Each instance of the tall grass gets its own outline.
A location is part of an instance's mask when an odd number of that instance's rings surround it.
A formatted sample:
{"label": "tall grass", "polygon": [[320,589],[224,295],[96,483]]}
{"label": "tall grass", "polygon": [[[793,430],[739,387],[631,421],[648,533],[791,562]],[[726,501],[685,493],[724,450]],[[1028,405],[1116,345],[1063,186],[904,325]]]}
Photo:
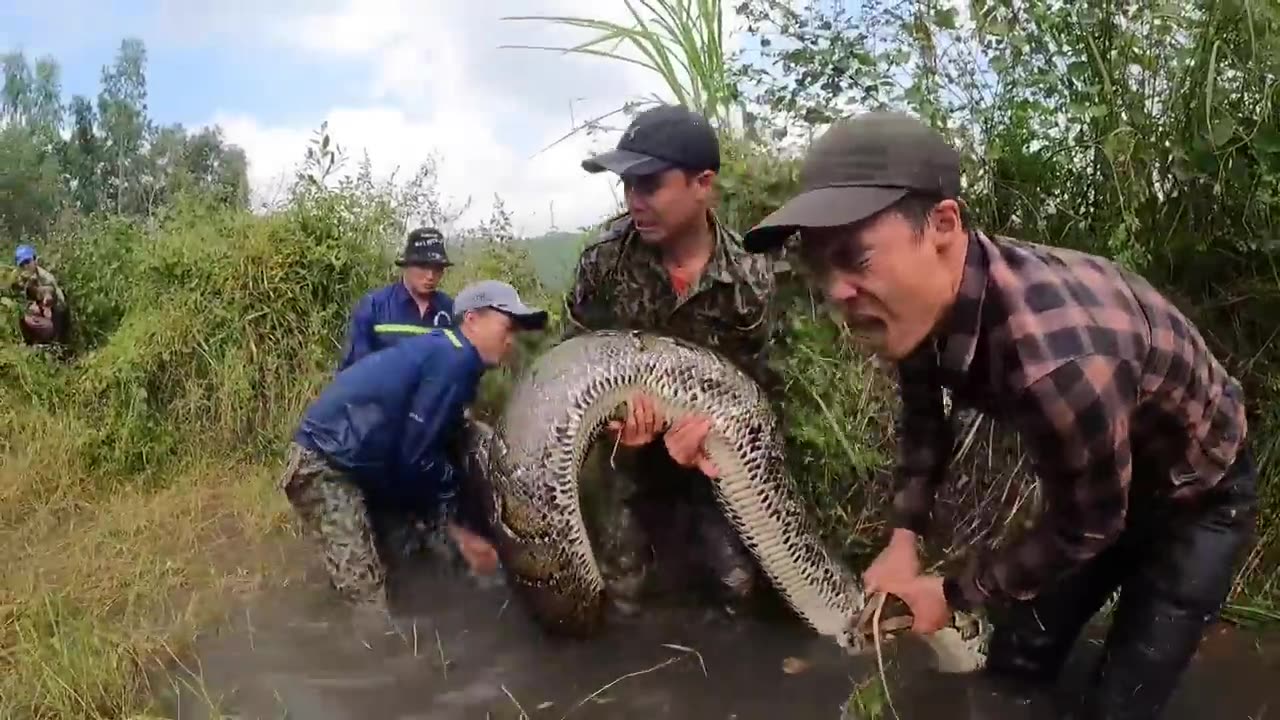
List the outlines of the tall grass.
{"label": "tall grass", "polygon": [[[507,16],[504,21],[537,21],[598,32],[594,37],[572,46],[509,44],[502,48],[539,50],[599,57],[642,67],[660,76],[674,100],[702,114],[719,129],[732,130],[741,119],[739,98],[728,65],[721,0],[622,0],[632,22],[627,24],[579,16]],[[625,45],[631,53],[621,50]]]}
{"label": "tall grass", "polygon": [[[274,487],[284,446],[301,410],[333,374],[352,305],[362,293],[393,278],[391,254],[401,235],[394,213],[382,196],[349,188],[300,190],[289,207],[267,217],[216,207],[189,197],[151,223],[107,217],[68,223],[42,244],[42,255],[72,292],[78,311],[75,355],[68,363],[10,342],[0,353],[0,542],[8,550],[0,576],[0,718],[119,718],[150,705],[146,671],[181,651],[194,632],[215,619],[228,600],[296,575],[287,566],[287,509]],[[533,302],[547,303],[522,247],[479,239],[467,245],[461,266],[445,278],[449,290],[482,276],[512,281]],[[506,376],[488,378],[484,400],[498,403]]]}
{"label": "tall grass", "polygon": [[360,202],[332,194],[267,218],[195,203],[178,206],[152,227],[112,218],[87,220],[46,241],[44,254],[73,293],[79,313],[76,357],[68,363],[13,345],[0,352],[0,435],[7,449],[0,462],[0,541],[8,550],[0,585],[0,717],[121,717],[146,701],[141,669],[215,612],[215,598],[252,589],[270,575],[269,532],[278,527],[282,506],[270,490],[275,458],[296,414],[330,371],[349,307],[378,278],[383,217],[359,213]]}

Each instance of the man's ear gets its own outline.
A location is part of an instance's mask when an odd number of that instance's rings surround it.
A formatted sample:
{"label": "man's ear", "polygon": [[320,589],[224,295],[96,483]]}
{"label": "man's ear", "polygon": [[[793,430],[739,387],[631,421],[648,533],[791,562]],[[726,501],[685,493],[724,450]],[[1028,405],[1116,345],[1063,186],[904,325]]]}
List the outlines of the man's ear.
{"label": "man's ear", "polygon": [[931,212],[936,231],[943,233],[953,233],[962,229],[961,211],[958,202],[953,199],[945,199],[937,204]]}
{"label": "man's ear", "polygon": [[704,192],[709,193],[714,190],[716,173],[710,170],[705,170],[693,176],[692,181],[694,185]]}
{"label": "man's ear", "polygon": [[959,204],[953,199],[945,199],[934,206],[931,210],[929,216],[929,222],[932,227],[935,246],[941,252],[954,243],[960,241],[964,236]]}

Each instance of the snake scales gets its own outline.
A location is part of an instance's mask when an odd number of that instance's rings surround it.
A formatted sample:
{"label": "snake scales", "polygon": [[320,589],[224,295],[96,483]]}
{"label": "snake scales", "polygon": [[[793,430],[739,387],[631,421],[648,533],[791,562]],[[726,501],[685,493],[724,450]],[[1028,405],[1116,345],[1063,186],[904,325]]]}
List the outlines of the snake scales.
{"label": "snake scales", "polygon": [[614,413],[634,390],[649,393],[669,422],[691,412],[711,416],[712,428],[705,447],[721,473],[714,487],[720,507],[785,601],[808,626],[853,652],[863,650],[867,641],[857,627],[869,608],[859,582],[827,553],[785,473],[783,441],[775,414],[758,386],[742,371],[713,351],[670,337],[637,332],[603,331],[568,339],[538,358],[517,384],[488,444],[486,475],[493,487],[487,511],[506,573],[544,626],[574,634],[593,633],[603,620],[605,584],[596,562],[579,504],[577,478],[588,451]]}

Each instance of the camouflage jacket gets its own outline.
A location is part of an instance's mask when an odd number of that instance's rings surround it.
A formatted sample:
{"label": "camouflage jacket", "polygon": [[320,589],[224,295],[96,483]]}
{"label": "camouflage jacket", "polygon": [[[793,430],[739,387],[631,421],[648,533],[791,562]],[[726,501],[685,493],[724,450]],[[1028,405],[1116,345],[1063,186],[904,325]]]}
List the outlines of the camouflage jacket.
{"label": "camouflage jacket", "polygon": [[13,282],[11,289],[27,300],[36,301],[50,294],[54,299],[54,309],[62,309],[66,302],[64,294],[53,274],[44,268],[37,266],[34,272],[20,272]]}
{"label": "camouflage jacket", "polygon": [[585,332],[605,329],[654,331],[681,338],[718,351],[750,375],[775,402],[781,390],[781,378],[768,364],[768,349],[779,329],[771,258],[745,252],[739,237],[711,215],[716,232],[716,245],[712,257],[695,285],[691,286],[684,297],[677,297],[657,249],[640,241],[628,214],[615,219],[604,233],[584,250],[578,262],[574,283],[566,298],[566,339]]}

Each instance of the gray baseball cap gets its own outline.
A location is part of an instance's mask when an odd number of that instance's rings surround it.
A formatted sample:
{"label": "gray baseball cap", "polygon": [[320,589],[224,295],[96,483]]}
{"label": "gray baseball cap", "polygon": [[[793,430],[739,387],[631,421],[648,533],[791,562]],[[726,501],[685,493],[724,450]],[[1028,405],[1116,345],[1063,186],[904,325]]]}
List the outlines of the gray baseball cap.
{"label": "gray baseball cap", "polygon": [[523,329],[539,330],[544,328],[547,322],[548,316],[545,310],[529,307],[523,303],[514,287],[507,283],[496,280],[483,280],[469,284],[460,291],[454,300],[454,317],[461,317],[466,311],[487,308],[493,308],[508,315]]}
{"label": "gray baseball cap", "polygon": [[941,135],[913,116],[896,112],[870,112],[837,122],[815,141],[807,153],[800,172],[800,192],[742,236],[744,247],[751,252],[764,252],[774,249],[796,231],[807,227],[832,227],[856,223],[886,209],[911,192],[931,193],[946,198],[957,198],[960,190],[960,156]]}

